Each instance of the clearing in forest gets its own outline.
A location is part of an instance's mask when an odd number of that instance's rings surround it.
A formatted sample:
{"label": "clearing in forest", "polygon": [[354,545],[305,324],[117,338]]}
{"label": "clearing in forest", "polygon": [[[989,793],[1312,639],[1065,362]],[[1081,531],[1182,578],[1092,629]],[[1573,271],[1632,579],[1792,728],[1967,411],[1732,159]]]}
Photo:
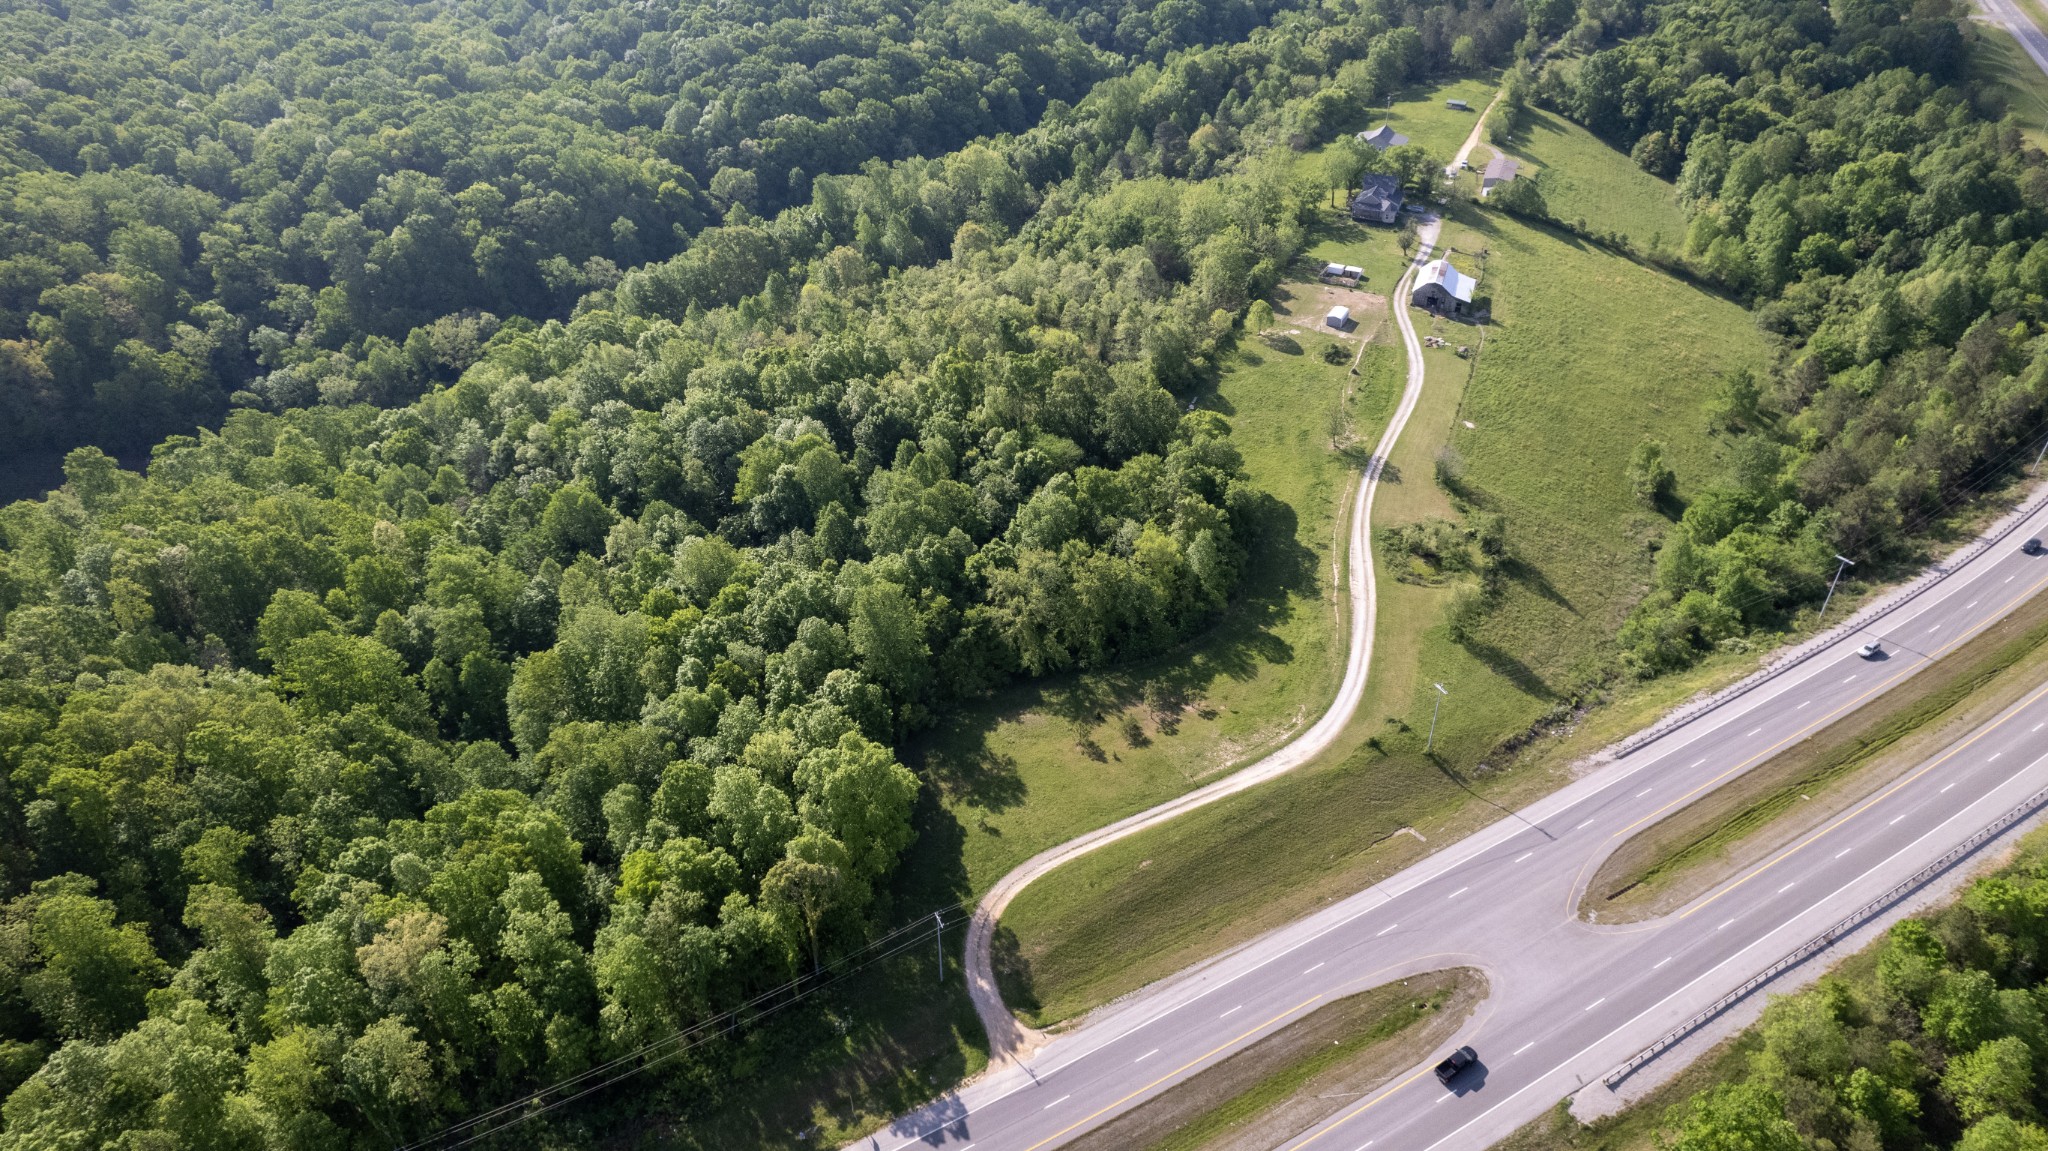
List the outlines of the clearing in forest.
{"label": "clearing in forest", "polygon": [[[1014,901],[1003,922],[1013,947],[1004,977],[1010,1002],[1036,1023],[1070,1017],[1358,889],[1432,848],[1396,830],[1413,826],[1430,840],[1464,834],[1561,781],[1563,763],[1731,668],[1725,661],[1647,685],[1508,768],[1498,749],[1560,707],[1580,681],[1610,659],[1619,624],[1646,589],[1661,517],[1634,501],[1624,474],[1630,452],[1646,436],[1663,440],[1683,490],[1718,467],[1701,405],[1722,372],[1763,363],[1764,342],[1741,307],[1653,268],[1564,234],[1461,203],[1445,226],[1444,247],[1492,303],[1494,322],[1485,328],[1418,317],[1424,335],[1439,328],[1449,347],[1424,352],[1429,375],[1422,403],[1395,453],[1377,517],[1381,526],[1438,517],[1462,532],[1475,524],[1467,512],[1501,516],[1506,547],[1499,580],[1468,643],[1453,641],[1445,614],[1469,576],[1429,587],[1397,580],[1409,561],[1375,544],[1382,601],[1373,675],[1352,732],[1316,765],[1104,849],[1039,881]],[[1451,688],[1433,758],[1422,755],[1431,681]]]}

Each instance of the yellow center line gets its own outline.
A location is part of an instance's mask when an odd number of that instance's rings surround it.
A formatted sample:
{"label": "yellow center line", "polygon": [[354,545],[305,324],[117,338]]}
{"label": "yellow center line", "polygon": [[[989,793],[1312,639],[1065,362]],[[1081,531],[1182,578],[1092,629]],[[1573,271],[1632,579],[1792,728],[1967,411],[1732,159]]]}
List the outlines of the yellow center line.
{"label": "yellow center line", "polygon": [[1899,781],[1894,785],[1829,825],[1709,897],[1693,908],[1681,913],[1678,918],[1683,919],[1702,909],[1853,819],[1935,768],[1960,754],[1970,746],[2020,715],[2027,706],[2048,695],[2048,685],[2044,685],[2012,708],[2007,714]]}
{"label": "yellow center line", "polygon": [[1430,1068],[1423,1068],[1386,1090],[1374,1098],[1360,1105],[1354,1110],[1295,1145],[1298,1148],[1307,1146],[1394,1094],[1425,1074],[1429,1073]]}
{"label": "yellow center line", "polygon": [[1067,1134],[1179,1074],[1192,1068],[1217,1054],[1323,998],[1319,993],[1240,1034],[1090,1114],[1025,1149],[1025,1151],[1034,1151],[1058,1140]]}

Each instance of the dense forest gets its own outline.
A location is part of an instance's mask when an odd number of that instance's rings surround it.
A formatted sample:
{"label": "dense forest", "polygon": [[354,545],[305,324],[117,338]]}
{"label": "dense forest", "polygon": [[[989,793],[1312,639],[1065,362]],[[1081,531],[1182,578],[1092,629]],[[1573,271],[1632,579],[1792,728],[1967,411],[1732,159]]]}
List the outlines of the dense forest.
{"label": "dense forest", "polygon": [[2048,1027],[2042,1006],[2044,948],[2048,948],[2048,876],[2037,862],[1972,884],[1959,904],[1929,917],[1896,924],[1878,949],[1874,974],[1827,977],[1815,988],[1773,1002],[1758,1025],[1742,1081],[1716,1088],[1671,1109],[1662,1146],[1674,1151],[1803,1151],[1810,1149],[1951,1148],[1955,1151],[2041,1151],[2048,1143],[2041,1121],[2048,1095],[2038,1053],[2048,1049]]}
{"label": "dense forest", "polygon": [[[1642,35],[1520,78],[1518,88],[1600,132],[1648,170],[1673,178],[1692,225],[1675,250],[1647,252],[1753,304],[1761,327],[1784,340],[1785,353],[1772,373],[1731,375],[1710,402],[1710,418],[1727,440],[1726,473],[1694,494],[1658,557],[1656,586],[1621,636],[1631,665],[1646,674],[1670,669],[1818,601],[1842,554],[1877,573],[1915,560],[1930,528],[1963,501],[2009,481],[2048,434],[2048,164],[2014,124],[1993,122],[1964,82],[1968,49],[1961,8],[1944,3],[1823,5],[1802,0],[1652,5]],[[1642,445],[1633,477],[1648,504],[1670,506],[1659,444]],[[1587,12],[1571,37],[1596,39],[1599,19]],[[1534,186],[1519,190],[1522,210],[1542,211]]]}
{"label": "dense forest", "polygon": [[[958,147],[977,137],[1029,128],[1051,103],[1076,101],[1120,63],[1045,10],[1004,0],[649,5],[353,2],[348,4],[145,1],[141,3],[0,6],[0,420],[0,451],[48,442],[151,441],[235,404],[281,408],[321,401],[399,402],[460,374],[503,319],[562,315],[586,291],[614,284],[622,269],[671,255],[734,209],[764,214],[806,199],[814,176]],[[1157,55],[1217,33],[1240,36],[1260,14],[1244,3],[1224,17],[1193,4],[1137,5],[1105,36]]]}
{"label": "dense forest", "polygon": [[[1292,180],[1291,145],[1325,134],[1479,42],[1503,64],[1527,31],[1516,5],[1418,13],[1349,5],[1281,15],[1237,42],[1178,49],[1188,12],[1133,4],[1111,25],[1070,33],[1032,9],[937,5],[899,20],[853,8],[793,24],[629,28],[651,9],[497,13],[447,6],[238,12],[233,21],[143,18],[146,5],[99,13],[11,12],[50,41],[28,70],[54,82],[57,56],[126,76],[93,100],[18,82],[14,139],[48,151],[11,174],[14,204],[82,231],[14,230],[15,367],[115,388],[69,341],[56,300],[126,323],[150,291],[160,329],[84,324],[103,351],[164,358],[220,324],[214,385],[247,349],[261,360],[221,427],[164,439],[142,476],[88,446],[67,457],[63,490],[0,512],[0,1149],[111,1144],[181,1148],[390,1146],[671,1033],[845,954],[907,915],[890,891],[920,786],[895,749],[949,704],[1011,679],[1156,653],[1213,621],[1275,514],[1244,480],[1226,421],[1183,402],[1296,251],[1324,189]],[[1016,103],[885,131],[866,159],[792,183],[749,162],[767,138],[861,86],[850,116],[897,116],[976,65],[963,39],[1005,30]],[[606,1102],[686,1114],[744,1089],[745,1068],[717,1043],[670,1063],[653,1089]],[[166,392],[145,380],[107,411],[139,421]],[[1140,37],[1160,62],[1104,55],[1116,37]],[[472,273],[498,233],[508,278]],[[58,403],[44,434],[84,428]]]}
{"label": "dense forest", "polygon": [[[1198,2],[632,5],[199,3],[27,4],[0,6],[0,447],[161,438],[144,475],[80,446],[52,497],[0,511],[0,1147],[317,1148],[391,1146],[687,1026],[857,948],[913,913],[892,890],[921,785],[897,751],[947,707],[1009,681],[1157,653],[1211,624],[1277,515],[1244,480],[1227,421],[1186,404],[1304,241],[1328,188],[1295,173],[1294,152],[1359,125],[1400,86],[1456,68],[1506,66],[1558,38],[1569,48],[1525,83],[1676,180],[1696,223],[1677,259],[1756,308],[1792,351],[1768,378],[1732,378],[1716,404],[1734,476],[1686,507],[1627,640],[1642,670],[1673,666],[1810,595],[1829,550],[1908,555],[1928,513],[1985,480],[2040,417],[2044,163],[1955,86],[1956,14],[1932,4],[1862,4],[1846,17],[1777,0],[1651,5]],[[746,1068],[713,1043],[669,1064],[651,1090],[600,1104],[686,1114],[745,1089]],[[1647,498],[1669,492],[1643,452]],[[572,1139],[586,1112],[549,1117]]]}

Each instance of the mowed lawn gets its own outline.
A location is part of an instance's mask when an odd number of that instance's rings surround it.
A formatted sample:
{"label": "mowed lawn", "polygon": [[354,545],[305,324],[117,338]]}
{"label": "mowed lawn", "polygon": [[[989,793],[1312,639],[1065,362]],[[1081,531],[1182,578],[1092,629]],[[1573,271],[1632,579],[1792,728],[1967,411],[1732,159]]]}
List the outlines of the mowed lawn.
{"label": "mowed lawn", "polygon": [[[1297,331],[1285,352],[1248,338],[1227,364],[1216,389],[1199,403],[1226,416],[1252,483],[1274,497],[1268,535],[1249,560],[1242,593],[1217,627],[1191,644],[1153,660],[1101,673],[1064,676],[1007,692],[988,705],[961,710],[915,748],[910,763],[935,785],[943,802],[912,863],[952,871],[924,853],[958,853],[967,894],[978,895],[1009,869],[1038,851],[1193,788],[1279,745],[1315,719],[1333,697],[1345,653],[1333,571],[1340,517],[1356,474],[1331,439],[1346,424],[1368,443],[1379,435],[1399,394],[1399,351],[1378,344],[1367,349],[1358,378],[1350,376],[1350,341],[1344,362],[1328,364],[1321,354],[1332,338]],[[1162,695],[1176,702],[1164,724],[1157,703]]]}
{"label": "mowed lawn", "polygon": [[[1069,1017],[1356,891],[1562,781],[1561,764],[1700,682],[1693,677],[1628,692],[1575,727],[1580,734],[1508,760],[1498,749],[1569,698],[1575,683],[1610,657],[1620,623],[1648,585],[1651,542],[1662,523],[1630,497],[1624,474],[1629,453],[1646,435],[1664,440],[1683,495],[1717,467],[1701,404],[1722,371],[1765,361],[1765,344],[1742,309],[1663,273],[1563,235],[1460,203],[1445,231],[1453,263],[1479,276],[1497,322],[1483,329],[1422,320],[1475,358],[1429,350],[1425,396],[1399,446],[1374,522],[1390,525],[1453,509],[1432,474],[1440,453],[1452,460],[1473,503],[1505,516],[1511,559],[1504,591],[1470,647],[1452,642],[1442,616],[1454,589],[1395,583],[1382,555],[1374,672],[1357,719],[1337,748],[1302,771],[1095,853],[1027,888],[1004,916],[1005,991],[1027,1017],[1041,1023]],[[1433,757],[1423,753],[1436,681],[1449,688]]]}
{"label": "mowed lawn", "polygon": [[1463,460],[1473,501],[1506,516],[1512,565],[1503,605],[1486,627],[1486,641],[1539,674],[1551,688],[1606,655],[1625,616],[1646,589],[1652,542],[1664,522],[1634,499],[1625,476],[1630,453],[1644,439],[1660,440],[1684,490],[1715,469],[1714,443],[1706,434],[1703,401],[1718,377],[1734,367],[1764,367],[1765,345],[1743,308],[1691,285],[1553,230],[1464,209],[1461,246],[1484,248],[1482,290],[1494,300],[1494,313],[1450,446]]}
{"label": "mowed lawn", "polygon": [[[1641,169],[1627,155],[1607,145],[1583,127],[1560,116],[1531,107],[1515,141],[1504,150],[1521,164],[1520,175],[1538,174],[1540,188],[1552,217],[1566,221],[1583,220],[1588,228],[1599,233],[1620,232],[1642,249],[1657,247],[1673,251],[1683,247],[1688,221],[1676,202],[1674,185]],[[1489,143],[1475,149],[1474,168],[1484,167],[1481,157],[1491,157],[1496,149]]]}
{"label": "mowed lawn", "polygon": [[[1487,75],[1463,78],[1398,94],[1391,108],[1370,112],[1364,121],[1350,131],[1365,130],[1383,123],[1391,124],[1396,132],[1408,136],[1412,144],[1420,145],[1441,163],[1447,163],[1466,139],[1498,88],[1497,76]],[[1464,100],[1469,106],[1468,112],[1448,108],[1445,102],[1452,99]]]}

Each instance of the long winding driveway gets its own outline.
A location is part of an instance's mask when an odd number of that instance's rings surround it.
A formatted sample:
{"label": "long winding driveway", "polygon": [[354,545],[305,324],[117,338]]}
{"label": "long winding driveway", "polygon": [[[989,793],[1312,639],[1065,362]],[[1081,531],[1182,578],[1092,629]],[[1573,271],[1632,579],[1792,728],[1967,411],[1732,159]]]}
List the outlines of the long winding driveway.
{"label": "long winding driveway", "polygon": [[[1109,844],[1270,780],[1307,763],[1327,749],[1348,724],[1362,698],[1370,669],[1377,605],[1370,539],[1371,513],[1383,467],[1420,398],[1425,376],[1421,345],[1405,305],[1408,288],[1417,268],[1431,256],[1442,223],[1432,214],[1417,230],[1417,251],[1388,300],[1406,350],[1408,369],[1404,394],[1371,457],[1350,512],[1347,552],[1351,602],[1348,658],[1339,690],[1323,716],[1299,737],[1264,758],[1220,780],[1038,853],[1002,877],[983,897],[971,918],[964,962],[970,995],[989,1039],[991,1067],[1036,1048],[1041,1035],[1023,1026],[1004,1004],[992,968],[992,941],[998,918],[1021,890],[1053,869]],[[1457,172],[1476,146],[1491,105],[1480,116],[1448,169]]]}

